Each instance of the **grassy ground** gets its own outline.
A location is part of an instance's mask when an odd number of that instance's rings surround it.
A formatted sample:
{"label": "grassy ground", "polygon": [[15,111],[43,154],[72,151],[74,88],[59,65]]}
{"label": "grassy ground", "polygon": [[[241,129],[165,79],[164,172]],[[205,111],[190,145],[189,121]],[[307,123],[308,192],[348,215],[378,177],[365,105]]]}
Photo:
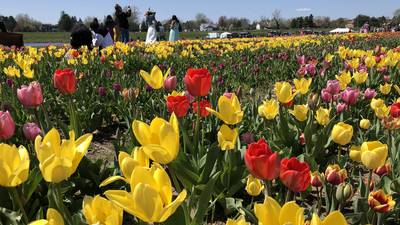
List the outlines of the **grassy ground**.
{"label": "grassy ground", "polygon": [[[24,32],[24,42],[27,43],[68,43],[70,38],[70,32]],[[208,32],[181,32],[181,38],[186,39],[198,39],[205,38]],[[134,40],[144,40],[146,33],[144,32],[131,32],[130,37]],[[257,31],[250,31],[252,35],[259,36],[264,36],[267,31],[263,30]],[[283,30],[280,32],[298,32],[298,30],[292,30]],[[166,39],[170,33],[165,32]]]}

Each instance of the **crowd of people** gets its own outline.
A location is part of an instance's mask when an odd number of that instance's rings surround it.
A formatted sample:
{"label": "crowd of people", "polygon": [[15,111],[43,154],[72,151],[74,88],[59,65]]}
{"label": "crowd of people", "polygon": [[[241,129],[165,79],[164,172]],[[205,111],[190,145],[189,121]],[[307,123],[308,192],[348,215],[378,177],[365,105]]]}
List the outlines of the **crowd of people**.
{"label": "crowd of people", "polygon": [[[108,15],[103,23],[99,23],[98,19],[94,18],[90,24],[89,28],[82,24],[78,24],[72,29],[71,36],[71,46],[74,48],[79,48],[85,45],[91,48],[95,47],[104,48],[113,44],[118,41],[126,43],[130,41],[129,26],[129,19],[132,15],[132,9],[128,6],[126,11],[123,10],[121,6],[117,4],[115,7],[114,19],[111,15]],[[156,12],[149,9],[144,15],[145,17],[145,24],[147,27],[146,44],[152,44],[161,39],[159,33],[164,33],[163,28],[160,22],[156,20]],[[173,15],[170,21],[170,28],[169,41],[175,41],[179,40],[179,34],[182,30],[180,22],[176,15]]]}

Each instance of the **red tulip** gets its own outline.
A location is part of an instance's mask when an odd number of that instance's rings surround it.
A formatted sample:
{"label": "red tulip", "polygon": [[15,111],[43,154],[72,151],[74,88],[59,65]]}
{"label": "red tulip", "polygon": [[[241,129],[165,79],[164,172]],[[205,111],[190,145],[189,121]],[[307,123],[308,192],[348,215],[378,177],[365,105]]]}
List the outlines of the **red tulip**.
{"label": "red tulip", "polygon": [[247,149],[245,153],[245,163],[248,169],[252,175],[260,179],[267,180],[273,180],[279,176],[279,172],[280,158],[278,153],[272,152],[268,144],[262,138],[258,142],[250,144]]}
{"label": "red tulip", "polygon": [[212,78],[210,72],[206,69],[194,69],[190,68],[187,72],[184,78],[184,82],[186,86],[186,88],[191,95],[196,97],[201,96],[207,96],[211,88],[211,84]]}
{"label": "red tulip", "polygon": [[[206,117],[210,114],[206,109],[206,108],[210,108],[212,107],[210,103],[206,100],[202,100],[201,102],[200,100],[200,116],[204,118],[205,117]],[[192,103],[193,111],[196,113],[198,113],[198,105],[197,101],[196,101]]]}
{"label": "red tulip", "polygon": [[281,161],[280,168],[280,178],[283,184],[289,189],[294,192],[302,192],[306,190],[309,186],[311,182],[310,170],[309,165],[305,162],[300,162],[297,158],[293,157],[294,158],[286,158]]}
{"label": "red tulip", "polygon": [[390,113],[393,118],[397,118],[400,117],[400,103],[395,103],[391,105],[390,109]]}
{"label": "red tulip", "polygon": [[71,94],[75,92],[76,90],[76,78],[73,70],[71,69],[57,69],[53,77],[54,87],[58,89],[62,94]]}
{"label": "red tulip", "polygon": [[30,108],[34,108],[39,106],[42,104],[43,100],[42,90],[40,84],[37,82],[33,82],[28,85],[30,86],[22,85],[21,88],[17,89],[17,97],[21,104],[25,107]]}
{"label": "red tulip", "polygon": [[6,140],[10,138],[14,135],[15,129],[15,124],[11,115],[8,111],[0,111],[0,139],[2,140]]}
{"label": "red tulip", "polygon": [[188,96],[168,96],[167,99],[167,108],[170,113],[174,112],[177,117],[184,117],[187,113],[187,112],[190,107],[189,101],[187,97]]}

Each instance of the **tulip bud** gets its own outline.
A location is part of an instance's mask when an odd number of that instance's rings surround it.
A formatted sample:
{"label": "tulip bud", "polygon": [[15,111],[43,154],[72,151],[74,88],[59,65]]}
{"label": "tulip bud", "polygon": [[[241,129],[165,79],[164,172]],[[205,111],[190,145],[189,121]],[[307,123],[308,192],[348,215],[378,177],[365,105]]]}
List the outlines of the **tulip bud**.
{"label": "tulip bud", "polygon": [[34,141],[37,136],[41,133],[41,130],[39,126],[35,123],[25,123],[23,127],[23,133],[26,139],[33,141]]}
{"label": "tulip bud", "polygon": [[384,82],[389,83],[390,81],[390,76],[386,75],[385,74],[384,79],[383,77]]}
{"label": "tulip bud", "polygon": [[319,173],[320,172],[316,171],[312,173],[311,176],[311,185],[314,187],[322,187],[322,183],[319,176],[323,176],[323,174],[319,174]]}
{"label": "tulip bud", "polygon": [[251,175],[250,174],[247,180],[246,188],[245,188],[248,194],[252,196],[256,196],[260,195],[261,191],[264,189],[264,185],[262,185],[261,180],[260,180],[256,178]]}
{"label": "tulip bud", "polygon": [[368,88],[367,88],[364,93],[364,98],[368,100],[373,99],[376,95],[376,91],[374,89]]}
{"label": "tulip bud", "polygon": [[9,112],[10,111],[0,111],[0,140],[6,140],[10,138],[14,135],[15,129],[15,124],[11,115]]}
{"label": "tulip bud", "polygon": [[122,87],[120,83],[115,83],[114,82],[113,87],[116,92],[120,92],[122,89]]}
{"label": "tulip bud", "polygon": [[347,171],[344,169],[340,169],[339,165],[335,165],[329,165],[326,170],[325,173],[326,181],[331,184],[334,185],[338,185],[344,182],[344,181],[347,177]]}
{"label": "tulip bud", "polygon": [[367,119],[363,119],[359,122],[361,123],[359,124],[361,128],[366,130],[369,129],[370,125],[370,121]]}
{"label": "tulip bud", "polygon": [[332,94],[325,88],[321,90],[321,97],[324,102],[331,102],[332,100]]}
{"label": "tulip bud", "polygon": [[306,144],[305,139],[305,134],[303,133],[301,133],[299,137],[299,144],[301,145],[305,145]]}
{"label": "tulip bud", "polygon": [[312,110],[314,110],[318,102],[318,98],[319,98],[318,94],[314,94],[316,93],[312,94],[311,94],[308,99],[308,103],[307,103],[309,108]]}
{"label": "tulip bud", "polygon": [[242,142],[247,145],[248,144],[253,143],[254,141],[254,137],[252,133],[248,132],[243,134],[242,134],[240,138],[241,142]]}
{"label": "tulip bud", "polygon": [[106,88],[102,86],[101,85],[98,89],[98,94],[102,97],[104,97],[106,94]]}
{"label": "tulip bud", "polygon": [[353,105],[357,103],[357,100],[359,95],[359,91],[360,90],[356,89],[347,88],[346,90],[342,92],[341,97],[342,101],[348,104],[349,105]]}
{"label": "tulip bud", "polygon": [[353,194],[353,189],[351,185],[350,184],[346,184],[342,183],[337,187],[336,194],[336,199],[340,202],[346,202],[350,200],[352,198]]}
{"label": "tulip bud", "polygon": [[13,80],[12,79],[8,79],[7,78],[6,83],[9,87],[12,87],[13,85]]}
{"label": "tulip bud", "polygon": [[37,82],[33,82],[28,85],[30,86],[22,85],[21,88],[17,89],[17,97],[21,104],[25,107],[30,108],[34,108],[39,106],[42,104],[43,100],[42,90],[40,84]]}
{"label": "tulip bud", "polygon": [[386,164],[374,170],[374,171],[377,175],[382,176],[389,174],[391,171],[391,165],[390,163],[386,163]]}
{"label": "tulip bud", "polygon": [[339,114],[344,111],[346,111],[348,109],[348,105],[345,103],[341,103],[337,104],[336,108],[336,112]]}
{"label": "tulip bud", "polygon": [[176,89],[177,85],[177,77],[175,76],[169,76],[165,79],[164,84],[164,89],[168,92],[170,93]]}

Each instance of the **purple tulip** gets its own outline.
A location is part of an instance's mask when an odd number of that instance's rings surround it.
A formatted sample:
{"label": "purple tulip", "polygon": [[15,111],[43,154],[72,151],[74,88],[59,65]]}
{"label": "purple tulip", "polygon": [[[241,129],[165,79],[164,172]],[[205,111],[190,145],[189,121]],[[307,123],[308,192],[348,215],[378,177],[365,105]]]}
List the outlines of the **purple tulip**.
{"label": "purple tulip", "polygon": [[368,100],[369,100],[375,97],[377,94],[375,90],[370,88],[367,88],[364,93],[364,98]]}
{"label": "purple tulip", "polygon": [[328,80],[327,82],[327,86],[326,88],[332,95],[337,94],[339,93],[341,89],[340,84],[338,80]]}
{"label": "purple tulip", "polygon": [[26,139],[33,141],[35,140],[37,136],[41,133],[41,130],[39,126],[35,123],[25,123],[23,127],[23,133]]}
{"label": "purple tulip", "polygon": [[104,97],[106,94],[106,88],[102,86],[98,87],[98,91],[97,89],[99,95],[102,97]]}
{"label": "purple tulip", "polygon": [[357,103],[358,97],[360,93],[358,89],[347,88],[346,90],[342,92],[341,97],[342,101],[343,101],[349,105],[353,105]]}
{"label": "purple tulip", "polygon": [[248,132],[247,132],[243,134],[242,134],[240,138],[241,142],[243,142],[245,144],[249,144],[254,142],[254,137],[252,133]]}
{"label": "purple tulip", "polygon": [[120,83],[115,83],[113,84],[113,88],[116,92],[120,92],[122,89],[122,87]]}
{"label": "purple tulip", "polygon": [[13,80],[12,79],[8,79],[7,78],[6,83],[9,87],[13,87]]}

